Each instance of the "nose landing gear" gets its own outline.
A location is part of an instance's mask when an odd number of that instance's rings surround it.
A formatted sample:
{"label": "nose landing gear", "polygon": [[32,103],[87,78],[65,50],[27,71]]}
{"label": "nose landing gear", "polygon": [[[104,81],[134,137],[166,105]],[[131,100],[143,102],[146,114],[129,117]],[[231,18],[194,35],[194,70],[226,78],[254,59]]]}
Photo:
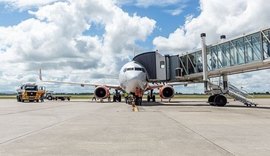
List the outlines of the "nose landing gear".
{"label": "nose landing gear", "polygon": [[142,97],[139,97],[135,96],[134,101],[135,105],[142,105]]}

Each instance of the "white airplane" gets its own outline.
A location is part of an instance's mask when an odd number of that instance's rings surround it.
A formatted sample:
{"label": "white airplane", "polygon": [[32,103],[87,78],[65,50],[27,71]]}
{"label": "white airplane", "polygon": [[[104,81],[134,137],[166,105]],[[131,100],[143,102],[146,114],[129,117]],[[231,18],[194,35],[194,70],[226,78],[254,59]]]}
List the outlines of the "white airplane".
{"label": "white airplane", "polygon": [[[160,84],[150,85],[147,80],[147,73],[144,67],[138,63],[134,61],[131,61],[124,65],[121,69],[119,75],[119,79],[120,85],[95,84],[89,83],[66,82],[56,81],[44,81],[42,80],[41,69],[40,72],[40,79],[42,82],[55,83],[60,83],[77,85],[81,85],[82,87],[87,86],[94,86],[95,88],[94,94],[97,99],[105,99],[109,97],[110,95],[110,89],[115,89],[116,91],[120,90],[129,94],[130,95],[132,95],[132,99],[133,99],[136,105],[141,105],[144,92],[149,91],[150,91],[150,93],[147,98],[148,103],[151,99],[154,103],[155,101],[155,95],[153,95],[153,89],[159,88],[159,94],[162,99],[172,99],[175,93],[173,86],[174,85],[185,85],[188,83],[174,83]],[[114,95],[113,100],[114,101],[121,101],[121,96]]]}

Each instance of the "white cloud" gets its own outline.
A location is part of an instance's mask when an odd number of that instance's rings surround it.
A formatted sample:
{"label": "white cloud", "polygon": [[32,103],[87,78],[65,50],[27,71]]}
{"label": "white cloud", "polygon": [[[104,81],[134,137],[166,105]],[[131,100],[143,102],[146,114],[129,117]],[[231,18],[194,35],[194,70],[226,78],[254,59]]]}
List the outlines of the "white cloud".
{"label": "white cloud", "polygon": [[150,6],[160,6],[162,7],[172,5],[178,4],[183,2],[183,0],[136,0],[136,4],[137,6],[146,7],[146,8]]}
{"label": "white cloud", "polygon": [[[229,40],[229,38],[253,31],[259,30],[263,28],[269,27],[270,15],[266,13],[270,8],[270,3],[268,3],[264,0],[237,0],[239,1],[231,0],[225,0],[221,1],[213,0],[201,0],[200,5],[201,13],[196,17],[190,15],[186,17],[186,21],[184,25],[178,28],[167,37],[161,36],[156,37],[153,41],[153,43],[160,52],[165,51],[166,53],[171,52],[171,54],[180,53],[190,52],[201,47],[200,42],[200,34],[204,31],[207,35],[207,43],[210,44],[216,43],[219,39],[219,35],[225,34]],[[239,86],[243,85],[245,89],[250,92],[257,91],[269,91],[269,86],[268,79],[270,76],[269,70],[264,70],[264,71],[235,75],[228,77],[231,81]]]}
{"label": "white cloud", "polygon": [[187,0],[113,0],[117,3],[121,5],[129,4],[133,4],[140,7],[144,7],[146,8],[152,6],[158,6],[163,7],[171,5],[180,4],[181,2],[181,4]]}
{"label": "white cloud", "polygon": [[[160,7],[164,9],[164,12],[171,14],[172,16],[176,16],[181,14],[183,12],[187,5],[186,4],[188,0],[115,0],[117,4],[122,5],[134,5],[138,7],[145,8],[151,7],[153,6]],[[168,7],[173,7],[169,9],[167,9],[165,8]]]}
{"label": "white cloud", "polygon": [[[118,69],[132,54],[131,48],[135,46],[135,41],[140,40],[145,40],[152,32],[155,27],[155,21],[146,17],[140,17],[136,15],[129,15],[111,1],[107,0],[102,1],[96,0],[83,0],[79,1],[71,0],[68,2],[56,2],[48,5],[42,6],[36,11],[29,11],[35,18],[28,19],[12,27],[0,27],[0,41],[1,45],[0,60],[3,64],[0,68],[2,75],[0,82],[8,82],[0,84],[1,91],[3,87],[9,85],[13,86],[20,83],[32,80],[37,78],[37,70],[40,68],[47,69],[43,72],[48,79],[60,76],[56,79],[77,81],[81,82],[90,78],[98,78],[103,77],[107,74],[118,74]],[[101,24],[104,28],[104,34],[97,36],[82,35],[86,31],[91,31],[92,24]],[[75,71],[89,73],[80,76],[68,75]],[[12,77],[12,81],[8,80]]]}
{"label": "white cloud", "polygon": [[182,5],[182,6],[175,9],[168,10],[164,11],[174,16],[180,15],[184,10],[184,9],[186,6],[187,5]]}
{"label": "white cloud", "polygon": [[191,18],[189,15],[184,25],[179,27],[172,33],[167,37],[159,36],[154,39],[153,43],[157,49],[164,50],[175,50],[186,51],[200,47],[200,33],[204,32],[207,33],[207,39],[208,43],[216,42],[221,34],[226,34],[228,38],[244,33],[255,30],[258,30],[269,25],[270,15],[265,13],[270,9],[270,3],[267,3],[263,0],[253,1],[255,0],[237,0],[239,1],[229,0],[220,1],[212,0],[200,0],[200,6],[201,12],[199,16]]}
{"label": "white cloud", "polygon": [[270,86],[269,79],[270,75],[269,68],[268,70],[256,71],[256,72],[241,74],[233,75],[229,76],[229,80],[235,85],[239,88],[241,88],[242,86],[243,90],[244,90],[250,93],[257,92],[265,92],[270,91]]}
{"label": "white cloud", "polygon": [[61,1],[67,1],[65,0],[32,0],[34,1],[28,0],[0,0],[0,3],[4,3],[10,5],[8,6],[14,7],[20,9],[24,9],[32,7],[44,6],[45,5],[50,4],[54,2]]}

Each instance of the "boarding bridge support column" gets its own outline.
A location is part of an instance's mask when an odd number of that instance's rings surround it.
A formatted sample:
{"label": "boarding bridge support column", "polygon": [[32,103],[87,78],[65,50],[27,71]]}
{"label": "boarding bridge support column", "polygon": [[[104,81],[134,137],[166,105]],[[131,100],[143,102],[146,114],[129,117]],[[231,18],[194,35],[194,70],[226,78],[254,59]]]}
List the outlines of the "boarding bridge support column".
{"label": "boarding bridge support column", "polygon": [[228,88],[228,76],[226,75],[222,75],[223,79],[223,90],[227,92]]}
{"label": "boarding bridge support column", "polygon": [[204,33],[202,33],[201,36],[202,54],[203,69],[203,73],[204,89],[206,93],[208,90],[208,74],[207,59],[207,52],[205,38],[206,38],[206,34]]}

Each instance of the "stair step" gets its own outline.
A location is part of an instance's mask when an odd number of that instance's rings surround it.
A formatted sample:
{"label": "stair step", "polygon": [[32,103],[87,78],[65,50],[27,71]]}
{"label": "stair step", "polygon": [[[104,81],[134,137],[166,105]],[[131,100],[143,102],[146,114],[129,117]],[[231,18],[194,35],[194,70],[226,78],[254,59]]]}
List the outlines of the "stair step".
{"label": "stair step", "polygon": [[246,97],[248,97],[248,94],[242,91],[236,87],[230,84],[229,88],[228,86],[228,92],[229,90],[228,94],[236,100],[240,102],[241,102],[247,106],[253,106],[251,105],[257,106],[257,104],[256,104]]}

